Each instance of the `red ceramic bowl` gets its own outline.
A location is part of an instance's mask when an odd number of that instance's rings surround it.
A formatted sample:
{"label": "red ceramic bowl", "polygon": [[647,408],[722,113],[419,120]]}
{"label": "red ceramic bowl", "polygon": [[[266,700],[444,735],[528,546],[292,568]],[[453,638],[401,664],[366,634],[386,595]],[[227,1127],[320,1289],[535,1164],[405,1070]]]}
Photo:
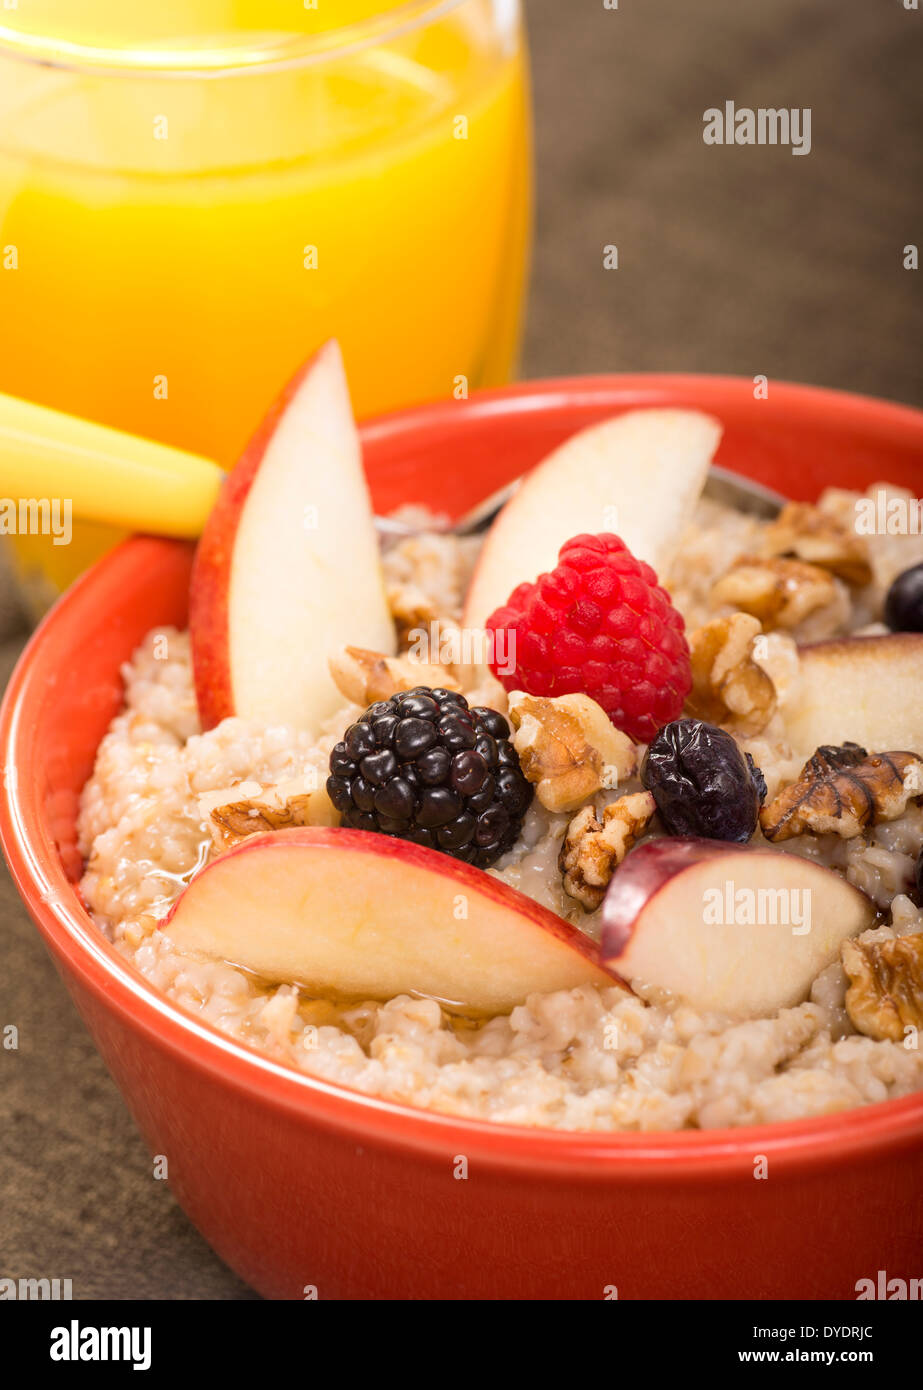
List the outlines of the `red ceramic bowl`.
{"label": "red ceramic bowl", "polygon": [[[19,890],[152,1151],[168,1155],[172,1188],[193,1221],[221,1256],[263,1295],[300,1300],[313,1285],[321,1298],[603,1298],[614,1285],[620,1298],[855,1298],[856,1282],[879,1271],[907,1279],[919,1275],[920,1211],[910,1200],[923,1186],[923,1095],[814,1120],[757,1129],[607,1136],[492,1126],[401,1108],[311,1080],[225,1038],[154,991],[93,927],[74,886],[81,867],[74,841],[78,794],[91,769],[97,744],[121,701],[119,666],[152,625],[185,622],[191,547],[137,537],[103,560],[63,598],[34,637],[9,686],[0,728],[6,772],[1,839]],[[363,433],[375,506],[382,510],[412,500],[459,512],[531,464],[570,433],[612,412],[641,404],[696,406],[715,413],[726,425],[719,462],[798,498],[812,499],[827,482],[860,487],[882,478],[918,488],[923,477],[923,414],[879,401],[772,383],[767,400],[754,400],[751,382],[731,379],[637,376],[547,382],[421,408],[368,424]],[[758,1155],[768,1160],[768,1179],[753,1177]]]}

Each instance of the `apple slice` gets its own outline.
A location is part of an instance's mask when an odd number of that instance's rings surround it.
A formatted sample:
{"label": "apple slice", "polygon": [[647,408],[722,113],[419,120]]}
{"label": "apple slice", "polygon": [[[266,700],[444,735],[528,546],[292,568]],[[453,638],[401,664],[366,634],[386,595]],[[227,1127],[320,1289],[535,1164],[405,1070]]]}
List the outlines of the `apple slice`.
{"label": "apple slice", "polygon": [[203,727],[210,728],[231,714],[311,730],[344,704],[329,671],[327,660],[342,647],[345,633],[355,644],[388,654],[395,650],[395,633],[386,601],[377,538],[338,344],[328,342],[298,373],[266,418],[223,486],[199,544],[191,583],[190,628],[197,698]]}
{"label": "apple slice", "polygon": [[880,636],[847,638],[822,642],[801,648],[801,683],[796,698],[786,712],[787,735],[796,755],[806,760],[821,744],[859,743],[871,753],[894,749],[923,753],[923,634],[889,634]]}
{"label": "apple slice", "polygon": [[162,926],[178,946],[241,965],[272,981],[293,981],[321,994],[385,1000],[402,993],[419,993],[488,1015],[507,1012],[533,992],[550,992],[588,983],[611,986],[615,983],[598,962],[596,944],[576,928],[492,876],[438,852],[374,833],[328,828],[296,828],[250,837],[204,868],[178,899]]}
{"label": "apple slice", "polygon": [[704,839],[663,837],[638,846],[626,858],[613,879],[602,908],[601,960],[626,982],[667,989],[700,1010],[713,1010],[737,1018],[762,1017],[804,1001],[817,974],[835,960],[843,942],[874,924],[876,908],[868,898],[833,871],[790,853],[749,849]]}
{"label": "apple slice", "polygon": [[475,568],[464,611],[463,626],[478,630],[520,583],[532,581],[555,566],[561,544],[579,533],[617,532],[636,557],[650,564],[662,579],[667,572],[685,526],[701,494],[723,429],[716,419],[696,411],[653,408],[628,412],[576,433],[530,472],[494,522]]}

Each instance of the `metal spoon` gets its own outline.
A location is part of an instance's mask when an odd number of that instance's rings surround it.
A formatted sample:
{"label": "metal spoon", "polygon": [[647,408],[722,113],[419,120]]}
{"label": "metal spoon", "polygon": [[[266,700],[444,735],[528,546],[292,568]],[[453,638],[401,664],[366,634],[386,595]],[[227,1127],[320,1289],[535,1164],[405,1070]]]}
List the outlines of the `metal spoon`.
{"label": "metal spoon", "polygon": [[[710,470],[703,495],[711,500],[769,521],[777,516],[787,501],[781,494],[721,467],[713,466]],[[487,530],[503,507],[510,499],[522,481],[522,476],[505,485],[484,499],[455,522],[444,526],[416,526],[391,518],[375,517],[375,524],[381,538],[398,540],[419,534],[423,530],[436,530],[459,537],[473,536]]]}

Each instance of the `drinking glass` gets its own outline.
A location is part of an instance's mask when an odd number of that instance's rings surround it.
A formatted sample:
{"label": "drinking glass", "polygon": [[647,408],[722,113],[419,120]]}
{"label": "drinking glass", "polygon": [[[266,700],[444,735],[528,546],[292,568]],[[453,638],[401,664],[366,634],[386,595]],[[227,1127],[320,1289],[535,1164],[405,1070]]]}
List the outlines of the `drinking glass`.
{"label": "drinking glass", "polygon": [[[526,58],[519,0],[413,0],[399,5],[350,0],[170,0],[135,8],[115,0],[33,0],[0,10],[0,390],[231,464],[284,382],[321,342],[335,335],[342,347],[358,416],[508,380],[516,360],[530,230],[530,150]],[[17,561],[35,606],[42,606],[115,536],[86,522],[66,548],[34,536],[16,538]]]}

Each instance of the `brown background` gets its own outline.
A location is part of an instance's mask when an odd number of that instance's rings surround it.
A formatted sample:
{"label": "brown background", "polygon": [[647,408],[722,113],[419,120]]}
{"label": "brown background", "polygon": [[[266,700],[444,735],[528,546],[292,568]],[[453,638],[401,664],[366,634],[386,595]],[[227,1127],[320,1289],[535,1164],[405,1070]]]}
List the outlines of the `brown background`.
{"label": "brown background", "polygon": [[[903,246],[922,241],[920,87],[923,16],[894,0],[624,0],[614,12],[597,0],[527,0],[534,62],[538,188],[537,243],[523,370],[527,375],[610,370],[694,370],[799,379],[923,404],[920,340],[923,281],[901,265]],[[0,1051],[0,1276],[72,1278],[76,1298],[246,1299],[254,1296],[216,1260],[151,1171],[150,1159],[5,876],[0,884],[0,1027],[13,1022],[21,1032],[19,1052]],[[710,148],[702,142],[702,112],[730,98],[740,106],[811,107],[813,151],[803,158],[784,148]],[[0,584],[0,678],[5,679],[22,643],[22,626],[9,591]],[[604,245],[618,245],[620,269],[603,270]]]}

